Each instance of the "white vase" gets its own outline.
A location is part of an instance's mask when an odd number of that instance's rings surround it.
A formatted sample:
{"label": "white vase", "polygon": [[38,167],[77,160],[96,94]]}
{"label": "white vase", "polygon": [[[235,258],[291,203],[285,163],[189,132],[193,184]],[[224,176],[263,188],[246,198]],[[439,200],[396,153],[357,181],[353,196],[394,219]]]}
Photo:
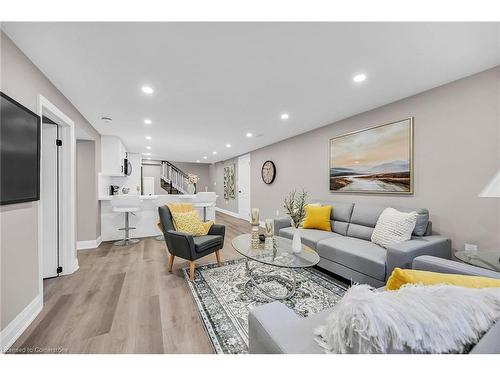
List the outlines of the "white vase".
{"label": "white vase", "polygon": [[187,187],[187,192],[190,196],[191,195],[195,194],[195,189],[196,191],[194,184],[188,184]]}
{"label": "white vase", "polygon": [[292,247],[292,251],[295,253],[300,253],[302,249],[301,239],[301,235],[299,229],[297,228],[295,228],[293,232]]}

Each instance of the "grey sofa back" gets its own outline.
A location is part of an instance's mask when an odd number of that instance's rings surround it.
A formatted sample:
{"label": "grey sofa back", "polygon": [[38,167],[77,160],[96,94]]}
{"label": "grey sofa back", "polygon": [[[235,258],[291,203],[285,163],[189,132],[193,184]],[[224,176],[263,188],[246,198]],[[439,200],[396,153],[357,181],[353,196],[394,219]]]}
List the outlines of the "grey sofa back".
{"label": "grey sofa back", "polygon": [[332,206],[331,223],[333,232],[346,236],[353,237],[369,241],[378,219],[383,210],[388,207],[393,207],[398,210],[404,212],[416,211],[418,215],[416,225],[412,235],[417,236],[431,235],[431,224],[429,220],[429,211],[424,208],[406,208],[390,206],[362,204],[358,203],[339,202],[331,201],[316,201],[319,203]]}

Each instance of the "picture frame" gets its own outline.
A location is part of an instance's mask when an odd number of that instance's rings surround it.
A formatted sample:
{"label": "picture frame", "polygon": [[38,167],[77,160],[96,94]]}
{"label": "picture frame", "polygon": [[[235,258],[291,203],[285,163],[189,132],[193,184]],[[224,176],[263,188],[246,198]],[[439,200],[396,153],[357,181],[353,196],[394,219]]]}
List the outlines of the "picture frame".
{"label": "picture frame", "polygon": [[400,120],[340,135],[329,140],[329,188],[332,193],[383,194],[410,195],[414,194],[414,117],[409,117]]}

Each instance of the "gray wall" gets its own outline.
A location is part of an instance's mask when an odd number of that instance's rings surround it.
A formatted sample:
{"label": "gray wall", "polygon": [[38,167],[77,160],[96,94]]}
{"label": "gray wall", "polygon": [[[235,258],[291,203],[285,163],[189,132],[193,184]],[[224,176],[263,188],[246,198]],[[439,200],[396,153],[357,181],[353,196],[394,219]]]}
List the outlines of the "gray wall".
{"label": "gray wall", "polygon": [[198,163],[184,162],[170,162],[174,165],[181,170],[186,173],[191,173],[196,175],[200,178],[197,184],[197,191],[205,191],[206,186],[210,192],[211,190],[209,172],[209,164]]}
{"label": "gray wall", "polygon": [[81,140],[77,140],[76,147],[76,165],[77,213],[77,241],[81,241],[96,240],[100,235],[100,224],[98,219],[99,215],[97,193],[97,181],[95,167],[95,141]]}
{"label": "gray wall", "polygon": [[[218,196],[217,198],[216,205],[219,208],[236,213],[238,213],[238,190],[237,186],[238,176],[238,157],[221,162],[218,162],[211,165],[209,169],[210,177],[210,186],[212,191],[215,191]],[[234,163],[235,167],[236,187],[236,194],[235,199],[224,199],[224,167],[229,165]],[[250,161],[253,163],[253,160]]]}
{"label": "gray wall", "polygon": [[[0,329],[4,329],[38,294],[38,246],[37,235],[38,231],[37,212],[38,202],[0,206],[1,237],[0,248],[1,272]],[[81,127],[85,132],[95,140],[95,165],[96,171],[100,171],[100,135],[65,97],[15,45],[4,33],[0,31],[0,65],[1,77],[0,90],[10,96],[34,112],[38,112],[38,95],[41,94],[56,106],[74,121],[77,127]]]}
{"label": "gray wall", "polygon": [[[500,67],[492,69],[370,111],[355,116],[252,152],[251,157],[251,206],[260,208],[262,220],[268,217],[274,217],[278,208],[282,214],[282,201],[285,194],[293,188],[305,187],[312,198],[358,202],[407,207],[428,207],[436,231],[452,239],[454,248],[463,249],[465,242],[479,244],[480,248],[500,249],[500,199],[479,198],[478,194],[500,167]],[[339,193],[330,193],[328,181],[329,156],[329,139],[345,133],[409,117],[415,116],[414,164],[415,168],[415,194],[411,196],[366,195]],[[260,178],[261,166],[265,160],[273,160],[277,168],[277,177],[273,185],[265,185]],[[217,171],[217,183],[222,180]]]}
{"label": "gray wall", "polygon": [[156,161],[147,161],[147,164],[143,164],[142,167],[142,176],[145,177],[154,177],[155,186],[154,189],[154,193],[155,195],[166,194],[166,191],[161,188],[160,177],[161,179],[161,166],[160,162]]}

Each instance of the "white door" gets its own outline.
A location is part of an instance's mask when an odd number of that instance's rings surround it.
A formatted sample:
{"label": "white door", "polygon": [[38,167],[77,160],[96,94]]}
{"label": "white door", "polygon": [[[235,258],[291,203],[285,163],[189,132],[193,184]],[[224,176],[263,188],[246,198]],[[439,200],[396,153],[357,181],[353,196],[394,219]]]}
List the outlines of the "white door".
{"label": "white door", "polygon": [[58,226],[58,163],[57,159],[58,155],[56,142],[57,136],[57,125],[47,124],[43,124],[42,128],[41,179],[41,183],[42,235],[42,262],[43,278],[58,276],[57,269],[59,265],[59,258],[58,254],[59,248],[58,243],[59,239]]}
{"label": "white door", "polygon": [[251,205],[250,200],[250,154],[247,154],[238,158],[238,169],[237,173],[238,189],[238,202],[239,216],[243,219],[250,220]]}

